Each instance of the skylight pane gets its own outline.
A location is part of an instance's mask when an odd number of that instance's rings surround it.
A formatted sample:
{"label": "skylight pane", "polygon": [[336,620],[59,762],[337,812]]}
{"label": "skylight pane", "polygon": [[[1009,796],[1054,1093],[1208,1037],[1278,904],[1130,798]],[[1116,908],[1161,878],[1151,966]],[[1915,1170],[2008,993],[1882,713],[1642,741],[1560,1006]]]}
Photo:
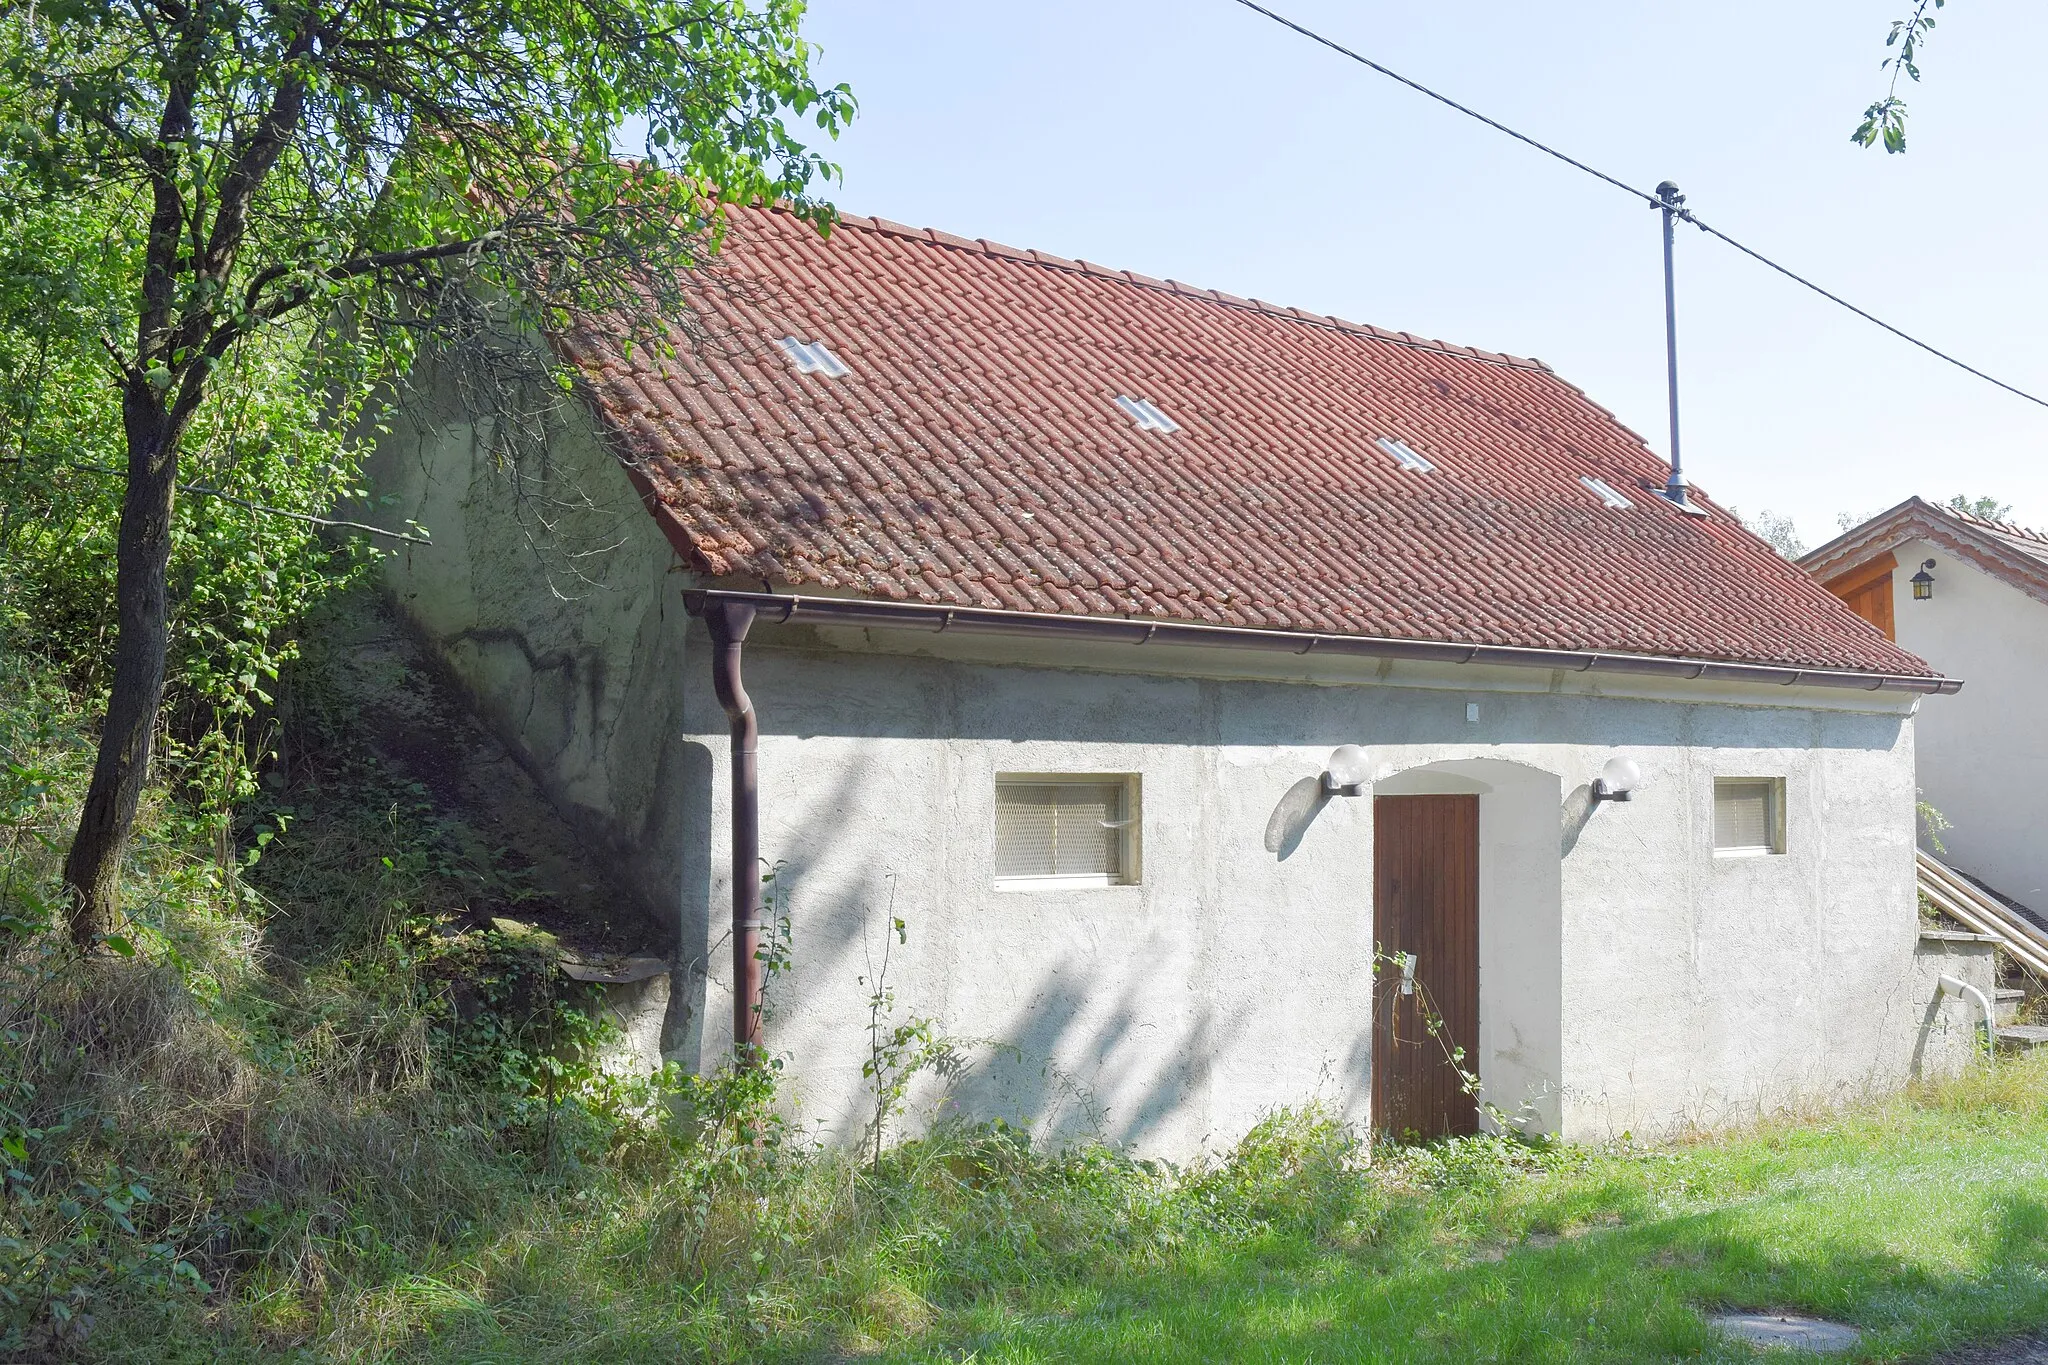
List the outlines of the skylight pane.
{"label": "skylight pane", "polygon": [[806,343],[793,336],[777,338],[777,343],[788,355],[801,374],[821,374],[829,378],[839,378],[851,373],[850,368],[833,353],[822,341]]}
{"label": "skylight pane", "polygon": [[1633,508],[1632,502],[1601,479],[1590,476],[1581,476],[1580,483],[1599,497],[1608,508],[1619,510]]}
{"label": "skylight pane", "polygon": [[1146,400],[1120,395],[1114,399],[1117,406],[1129,416],[1139,428],[1169,434],[1180,430],[1179,425],[1166,415],[1157,406]]}
{"label": "skylight pane", "polygon": [[1414,472],[1434,472],[1435,466],[1426,458],[1398,438],[1382,437],[1375,442],[1379,448],[1397,461],[1404,469]]}
{"label": "skylight pane", "polygon": [[777,344],[785,351],[801,373],[813,373],[816,368],[816,363],[807,345],[792,336],[777,338]]}
{"label": "skylight pane", "polygon": [[829,378],[840,378],[850,373],[850,368],[831,351],[822,340],[811,343],[810,350],[817,366],[818,372]]}

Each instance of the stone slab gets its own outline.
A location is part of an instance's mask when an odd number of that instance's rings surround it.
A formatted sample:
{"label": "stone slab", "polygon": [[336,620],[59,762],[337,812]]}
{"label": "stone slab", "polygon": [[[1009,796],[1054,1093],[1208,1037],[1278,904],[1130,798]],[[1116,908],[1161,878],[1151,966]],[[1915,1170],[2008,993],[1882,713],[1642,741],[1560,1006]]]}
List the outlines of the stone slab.
{"label": "stone slab", "polygon": [[1725,1334],[1763,1347],[1781,1347],[1816,1353],[1837,1354],[1853,1350],[1861,1340],[1861,1331],[1851,1326],[1803,1316],[1765,1313],[1726,1313],[1708,1316],[1709,1324]]}

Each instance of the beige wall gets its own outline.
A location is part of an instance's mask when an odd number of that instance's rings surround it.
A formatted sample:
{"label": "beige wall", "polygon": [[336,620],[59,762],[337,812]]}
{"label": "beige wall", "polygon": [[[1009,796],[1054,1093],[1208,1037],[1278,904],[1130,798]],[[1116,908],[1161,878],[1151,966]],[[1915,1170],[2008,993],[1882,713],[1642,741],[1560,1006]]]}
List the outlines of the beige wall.
{"label": "beige wall", "polygon": [[[1927,699],[1919,720],[1919,782],[1924,795],[1954,826],[1942,836],[1947,860],[2039,912],[2048,910],[2048,729],[2043,680],[2048,678],[2048,606],[1939,547],[1918,541],[1898,548],[1894,607],[1898,642],[1944,673],[1964,679],[1961,692]],[[1936,558],[1934,595],[1924,602],[1912,600],[1909,578],[1927,558]]]}

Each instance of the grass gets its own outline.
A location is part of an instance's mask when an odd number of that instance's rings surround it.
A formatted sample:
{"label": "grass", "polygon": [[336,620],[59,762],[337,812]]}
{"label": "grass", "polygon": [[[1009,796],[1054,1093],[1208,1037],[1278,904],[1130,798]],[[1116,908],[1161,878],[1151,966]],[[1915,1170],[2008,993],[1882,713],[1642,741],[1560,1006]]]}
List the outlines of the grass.
{"label": "grass", "polygon": [[562,1059],[563,999],[540,1000],[529,964],[463,914],[525,887],[419,785],[364,764],[344,730],[294,747],[309,777],[274,796],[297,812],[253,868],[219,868],[206,835],[162,792],[152,794],[129,878],[135,956],[81,964],[38,928],[87,766],[82,702],[21,655],[0,656],[0,915],[0,1306],[0,1355],[115,1360],[724,1361],[1736,1361],[1752,1356],[1708,1332],[1701,1315],[1718,1307],[1799,1310],[1863,1327],[1862,1360],[1927,1360],[1964,1343],[2048,1326],[2048,1062],[2011,1061],[1851,1110],[1666,1146],[1565,1147],[1480,1139],[1373,1154],[1314,1106],[1273,1116],[1224,1160],[1177,1172],[1101,1147],[1044,1152],[1007,1127],[954,1126],[888,1151],[878,1163],[810,1147],[774,1120],[766,1078],[624,1087]]}
{"label": "grass", "polygon": [[405,1332],[383,1342],[404,1359],[661,1360],[708,1349],[732,1358],[1026,1361],[1748,1361],[1750,1352],[1714,1337],[1701,1314],[1719,1307],[1794,1310],[1854,1323],[1867,1333],[1857,1360],[1927,1359],[1959,1345],[2048,1325],[2048,1076],[2039,1064],[2012,1064],[1829,1119],[1664,1148],[1544,1151],[1484,1140],[1396,1154],[1369,1173],[1303,1156],[1329,1130],[1299,1117],[1264,1134],[1283,1160],[1261,1174],[1257,1155],[1179,1183],[1123,1168],[1099,1184],[1041,1157],[991,1180],[967,1130],[899,1150],[872,1176],[831,1157],[812,1158],[754,1233],[705,1262],[649,1260],[660,1196],[649,1188],[511,1234],[403,1289]]}

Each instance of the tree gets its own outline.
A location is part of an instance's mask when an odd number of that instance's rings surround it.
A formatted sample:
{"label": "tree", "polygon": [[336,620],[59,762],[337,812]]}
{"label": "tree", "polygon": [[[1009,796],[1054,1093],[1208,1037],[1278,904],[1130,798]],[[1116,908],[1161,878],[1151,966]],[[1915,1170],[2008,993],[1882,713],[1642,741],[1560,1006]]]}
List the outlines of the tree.
{"label": "tree", "polygon": [[1929,11],[1943,8],[1946,0],[1918,0],[1908,18],[1893,21],[1885,47],[1898,50],[1881,64],[1880,70],[1889,70],[1891,74],[1885,96],[1868,106],[1851,139],[1859,146],[1868,147],[1881,142],[1889,155],[1905,152],[1906,103],[1897,95],[1899,78],[1903,74],[1916,84],[1922,77],[1916,60],[1920,48],[1936,27],[1936,17]]}
{"label": "tree", "polygon": [[[215,375],[240,349],[295,325],[309,331],[310,389],[400,374],[422,346],[492,328],[513,334],[563,326],[573,314],[598,313],[644,344],[665,345],[664,316],[678,309],[681,277],[714,249],[725,204],[779,197],[826,230],[833,212],[812,190],[837,172],[790,131],[796,115],[834,136],[853,113],[850,92],[816,85],[793,0],[418,0],[43,0],[10,5],[0,26],[0,198],[12,204],[90,204],[108,214],[128,305],[102,327],[109,405],[118,398],[125,479],[116,544],[117,641],[97,762],[66,865],[73,939],[90,946],[113,928],[121,862],[150,760],[168,648],[167,567],[183,445],[213,396]],[[611,150],[627,122],[645,123],[645,159],[623,162]]]}
{"label": "tree", "polygon": [[1947,500],[1947,507],[1980,519],[1997,522],[2009,521],[2013,510],[2012,505],[1992,496],[1983,496],[1972,499],[1960,493]]}
{"label": "tree", "polygon": [[1730,512],[1749,530],[1767,543],[1784,558],[1796,559],[1805,554],[1806,548],[1791,517],[1765,509],[1750,517],[1731,507]]}

